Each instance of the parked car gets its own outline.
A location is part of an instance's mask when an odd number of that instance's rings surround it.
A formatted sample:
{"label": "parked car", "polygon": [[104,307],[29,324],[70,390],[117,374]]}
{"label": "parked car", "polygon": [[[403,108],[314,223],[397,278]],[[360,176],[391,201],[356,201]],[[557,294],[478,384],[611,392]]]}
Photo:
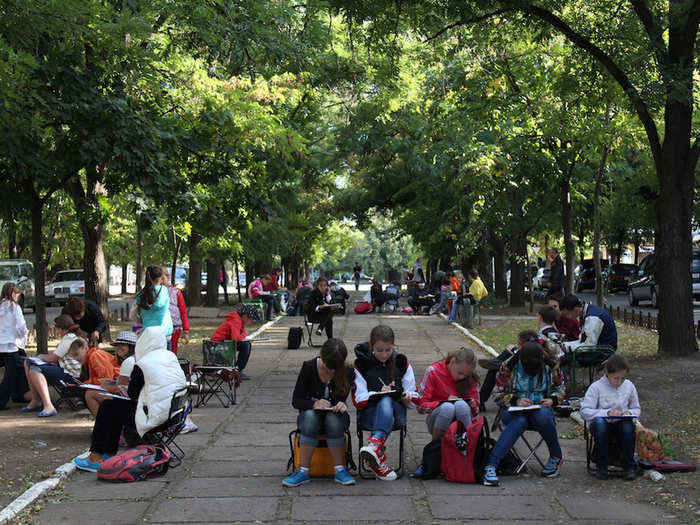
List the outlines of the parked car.
{"label": "parked car", "polygon": [[45,292],[47,305],[54,303],[62,305],[67,302],[68,297],[73,296],[78,296],[83,297],[85,293],[84,273],[83,269],[72,269],[57,272],[51,281],[45,286]]}
{"label": "parked car", "polygon": [[533,291],[541,290],[545,289],[549,289],[551,283],[550,280],[550,268],[538,268],[532,279],[532,287]]}
{"label": "parked car", "polygon": [[634,264],[621,263],[619,264],[614,264],[609,267],[607,278],[607,288],[610,293],[619,290],[627,291],[629,283],[634,277],[638,269],[638,266]]}
{"label": "parked car", "polygon": [[[636,273],[629,284],[628,289],[628,299],[630,306],[636,306],[641,301],[650,300],[652,308],[657,308],[658,288],[655,277],[657,265],[657,259],[655,254],[651,254],[642,260]],[[692,251],[691,272],[692,291],[694,300],[700,300],[700,251]]]}
{"label": "parked car", "polygon": [[8,282],[13,282],[20,288],[20,295],[18,302],[22,308],[26,307],[35,310],[35,285],[33,264],[28,259],[6,259],[0,261],[0,288]]}
{"label": "parked car", "polygon": [[[585,259],[581,264],[581,269],[577,274],[575,271],[574,284],[576,292],[580,292],[585,289],[591,289],[595,290],[595,274],[594,259]],[[609,262],[604,259],[600,259],[601,265],[601,271],[604,284],[608,275]]]}

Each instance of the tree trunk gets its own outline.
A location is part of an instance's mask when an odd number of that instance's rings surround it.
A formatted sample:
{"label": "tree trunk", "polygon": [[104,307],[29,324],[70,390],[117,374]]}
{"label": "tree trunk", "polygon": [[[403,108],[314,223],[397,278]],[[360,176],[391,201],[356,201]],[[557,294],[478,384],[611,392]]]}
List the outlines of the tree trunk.
{"label": "tree trunk", "polygon": [[198,257],[197,249],[198,245],[202,238],[201,234],[192,231],[188,239],[189,271],[187,285],[187,303],[191,306],[201,306],[201,279],[202,265],[201,258]]}
{"label": "tree trunk", "polygon": [[122,271],[121,286],[121,293],[122,295],[127,294],[128,271],[128,263],[124,262],[126,263],[122,263],[121,267]]}
{"label": "tree trunk", "polygon": [[143,275],[143,269],[142,250],[143,246],[142,235],[142,231],[141,218],[139,212],[136,215],[137,250],[136,265],[135,271],[136,275],[135,291],[138,292],[141,290],[144,276]]}
{"label": "tree trunk", "polygon": [[505,244],[503,240],[494,238],[492,242],[494,250],[494,266],[495,274],[494,278],[495,290],[495,297],[501,299],[507,299],[507,283],[505,257]]}
{"label": "tree trunk", "polygon": [[565,260],[566,270],[566,276],[564,286],[566,295],[572,293],[573,285],[573,278],[575,262],[575,249],[572,237],[571,224],[570,180],[574,167],[573,161],[569,166],[568,171],[562,176],[561,184],[562,227],[564,238],[566,262]]}
{"label": "tree trunk", "polygon": [[531,314],[534,310],[534,293],[532,285],[532,278],[533,280],[532,271],[532,267],[529,256],[529,252],[526,246],[525,254],[526,256],[526,275],[528,286],[529,306],[529,310]]}
{"label": "tree trunk", "polygon": [[48,327],[46,319],[45,284],[45,262],[43,254],[42,232],[43,230],[43,202],[37,196],[34,200],[31,214],[32,226],[32,257],[35,275],[35,321],[34,325],[36,337],[37,353],[42,354],[48,353]]}
{"label": "tree trunk", "polygon": [[[593,202],[593,224],[594,230],[593,249],[593,253],[595,274],[596,298],[598,306],[603,306],[603,295],[604,295],[600,257],[601,228],[600,205],[600,195],[603,176],[607,162],[607,158],[609,151],[609,147],[605,145],[602,155],[601,160],[596,177]],[[608,115],[609,113],[609,104],[608,106]]]}
{"label": "tree trunk", "polygon": [[637,265],[639,264],[639,260],[640,244],[641,240],[637,237],[636,236],[634,243],[634,264]]}
{"label": "tree trunk", "polygon": [[228,287],[228,276],[225,265],[225,263],[222,259],[221,263],[222,285],[224,296],[225,305],[229,305],[229,299],[227,285]]}
{"label": "tree trunk", "polygon": [[578,240],[579,260],[583,261],[585,257],[585,232],[584,227],[585,226],[581,225],[581,229],[579,231]]}
{"label": "tree trunk", "polygon": [[219,287],[219,274],[220,262],[215,258],[206,258],[207,283],[206,287],[207,291],[206,306],[211,307],[219,307],[219,295],[218,291]]}
{"label": "tree trunk", "polygon": [[236,284],[239,303],[241,303],[242,305],[243,300],[241,291],[240,274],[239,270],[238,259],[235,259],[235,268],[234,268],[236,276]]}
{"label": "tree trunk", "polygon": [[172,227],[173,245],[173,257],[171,267],[171,284],[175,287],[175,282],[178,256],[182,241],[177,235],[174,226]]}
{"label": "tree trunk", "polygon": [[511,269],[511,284],[510,307],[521,307],[525,305],[524,284],[525,271],[524,266],[524,262],[526,259],[526,242],[522,234],[517,235],[512,244]]}
{"label": "tree trunk", "polygon": [[489,245],[488,240],[488,229],[484,228],[482,232],[482,237],[478,252],[478,270],[484,284],[489,293],[493,293],[493,274],[491,264]]}

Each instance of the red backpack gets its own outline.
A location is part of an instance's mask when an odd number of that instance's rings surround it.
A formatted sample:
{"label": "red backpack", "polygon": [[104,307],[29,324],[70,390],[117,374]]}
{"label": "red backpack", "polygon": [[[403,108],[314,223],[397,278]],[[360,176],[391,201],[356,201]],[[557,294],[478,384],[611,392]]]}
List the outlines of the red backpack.
{"label": "red backpack", "polygon": [[[474,419],[469,427],[465,429],[463,424],[458,421],[452,423],[442,438],[441,453],[441,470],[446,480],[461,483],[479,483],[483,475],[483,470],[490,451],[490,444],[487,424],[483,416]],[[468,444],[464,450],[459,449],[456,442],[465,431],[468,437]]]}
{"label": "red backpack", "polygon": [[168,463],[170,459],[170,453],[167,448],[161,446],[139,445],[107,459],[102,462],[97,473],[98,479],[114,482],[131,482],[144,480],[148,478],[165,474],[168,469]]}
{"label": "red backpack", "polygon": [[372,305],[368,302],[364,301],[359,303],[355,306],[354,310],[356,314],[363,314],[368,312],[372,309]]}

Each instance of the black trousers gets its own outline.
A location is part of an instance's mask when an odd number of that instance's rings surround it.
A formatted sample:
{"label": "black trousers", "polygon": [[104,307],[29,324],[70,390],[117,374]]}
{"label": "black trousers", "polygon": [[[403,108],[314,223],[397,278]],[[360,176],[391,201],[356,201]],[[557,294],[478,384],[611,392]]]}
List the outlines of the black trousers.
{"label": "black trousers", "polygon": [[117,454],[120,437],[123,427],[127,436],[134,436],[135,432],[135,422],[136,402],[118,399],[108,399],[101,403],[96,417],[93,429],[90,451],[104,454],[113,455]]}
{"label": "black trousers", "polygon": [[17,383],[19,376],[19,371],[17,365],[17,358],[20,352],[16,351],[1,354],[4,359],[4,374],[2,382],[0,384],[0,409],[3,409],[12,396],[14,396],[17,389]]}
{"label": "black trousers", "polygon": [[333,313],[330,308],[325,308],[318,311],[315,311],[308,314],[308,318],[311,322],[320,324],[320,329],[325,330],[326,334],[328,338],[333,338],[333,323],[332,319]]}

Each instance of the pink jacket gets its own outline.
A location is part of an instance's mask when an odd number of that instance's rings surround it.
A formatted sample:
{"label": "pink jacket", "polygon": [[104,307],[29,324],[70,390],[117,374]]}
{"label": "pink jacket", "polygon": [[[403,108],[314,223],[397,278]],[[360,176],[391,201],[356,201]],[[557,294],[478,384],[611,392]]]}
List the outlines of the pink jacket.
{"label": "pink jacket", "polygon": [[[446,360],[431,363],[423,374],[419,388],[418,412],[424,414],[428,414],[442,402],[446,401],[450,395],[457,396],[457,384],[446,365]],[[475,383],[463,399],[474,399],[477,408],[472,408],[472,413],[475,417],[478,412],[479,400],[479,391]]]}

